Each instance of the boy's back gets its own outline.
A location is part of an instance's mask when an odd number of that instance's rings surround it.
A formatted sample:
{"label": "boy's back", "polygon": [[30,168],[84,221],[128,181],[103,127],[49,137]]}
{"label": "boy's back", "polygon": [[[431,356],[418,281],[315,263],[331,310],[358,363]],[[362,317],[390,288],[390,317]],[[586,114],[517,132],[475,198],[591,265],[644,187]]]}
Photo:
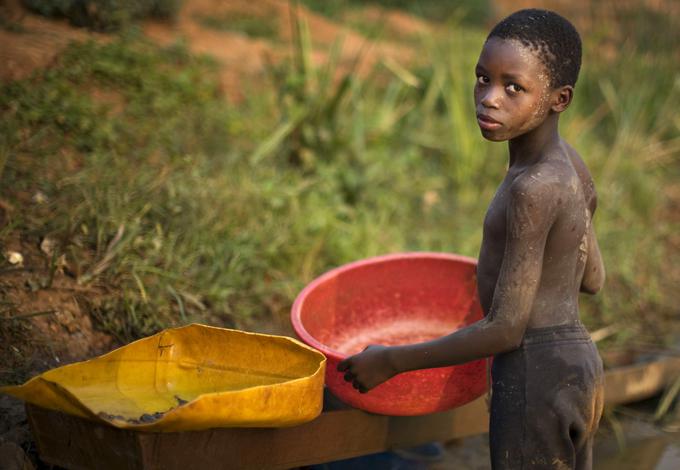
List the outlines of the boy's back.
{"label": "boy's back", "polygon": [[[575,151],[561,141],[553,148],[546,149],[533,164],[519,168],[511,166],[490,205],[484,223],[483,241],[478,266],[478,283],[481,302],[485,312],[489,313],[494,299],[503,298],[496,290],[505,288],[516,299],[532,295],[532,285],[536,284],[521,345],[517,349],[496,355],[493,364],[493,392],[491,402],[490,441],[492,464],[494,469],[537,468],[573,468],[586,469],[592,466],[592,441],[603,407],[602,365],[592,342],[579,320],[578,297],[587,263],[590,225],[595,203],[594,187],[586,166]],[[499,282],[501,274],[514,280]]]}
{"label": "boy's back", "polygon": [[[531,306],[527,327],[533,328],[578,322],[578,298],[588,255],[588,233],[596,202],[593,181],[585,165],[578,154],[562,140],[557,145],[543,152],[537,162],[518,168],[511,166],[489,206],[483,225],[483,237],[477,272],[478,289],[484,313],[489,313],[506,252],[506,242],[523,235],[516,248],[523,259],[533,258],[534,264],[541,263],[540,278],[532,277],[530,272],[508,272],[521,287],[537,282],[537,289]],[[507,270],[522,269],[519,265],[506,261]],[[508,230],[509,222],[511,226],[519,226],[514,237]],[[508,208],[512,203],[525,209],[521,211]],[[532,256],[531,250],[543,251],[541,257]],[[602,269],[597,265],[590,268],[597,270]]]}

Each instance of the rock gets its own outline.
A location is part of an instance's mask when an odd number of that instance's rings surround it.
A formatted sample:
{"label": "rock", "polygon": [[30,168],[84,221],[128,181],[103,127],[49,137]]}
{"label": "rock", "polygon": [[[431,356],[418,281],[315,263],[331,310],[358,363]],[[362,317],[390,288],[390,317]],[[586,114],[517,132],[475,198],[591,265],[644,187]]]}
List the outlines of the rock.
{"label": "rock", "polygon": [[10,250],[5,253],[5,257],[6,257],[10,264],[15,265],[21,266],[23,265],[23,261],[24,259],[22,254],[16,251],[12,251]]}

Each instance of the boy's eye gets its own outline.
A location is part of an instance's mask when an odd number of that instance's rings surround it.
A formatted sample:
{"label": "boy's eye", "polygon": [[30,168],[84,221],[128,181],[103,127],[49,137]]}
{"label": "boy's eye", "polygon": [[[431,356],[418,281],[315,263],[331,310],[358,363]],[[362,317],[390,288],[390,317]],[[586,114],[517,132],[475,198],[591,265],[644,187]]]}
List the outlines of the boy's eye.
{"label": "boy's eye", "polygon": [[521,91],[523,91],[523,88],[517,84],[513,83],[510,84],[506,86],[506,90],[512,93],[518,93]]}
{"label": "boy's eye", "polygon": [[478,75],[477,80],[478,83],[481,84],[488,84],[490,80],[489,79],[487,76],[482,75]]}

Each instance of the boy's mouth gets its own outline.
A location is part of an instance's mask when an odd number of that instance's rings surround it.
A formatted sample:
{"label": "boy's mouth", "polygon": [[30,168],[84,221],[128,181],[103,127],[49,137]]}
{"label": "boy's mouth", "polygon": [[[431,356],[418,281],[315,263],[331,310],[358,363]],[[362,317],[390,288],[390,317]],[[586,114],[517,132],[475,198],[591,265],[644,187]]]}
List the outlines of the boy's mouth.
{"label": "boy's mouth", "polygon": [[494,130],[500,128],[502,124],[489,116],[482,114],[477,114],[477,118],[479,126],[483,129],[488,130]]}

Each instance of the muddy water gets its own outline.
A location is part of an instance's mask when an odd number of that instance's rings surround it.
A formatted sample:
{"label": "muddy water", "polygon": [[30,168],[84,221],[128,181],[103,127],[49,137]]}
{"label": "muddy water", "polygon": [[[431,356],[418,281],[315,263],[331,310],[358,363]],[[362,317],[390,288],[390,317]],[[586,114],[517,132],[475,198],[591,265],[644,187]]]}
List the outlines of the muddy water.
{"label": "muddy water", "polygon": [[599,470],[680,470],[680,433],[666,433],[649,423],[630,419],[622,422],[622,427],[625,437],[623,449],[611,431],[605,428],[598,435],[594,451],[594,469]]}
{"label": "muddy water", "polygon": [[406,319],[394,321],[386,324],[375,324],[358,330],[348,331],[340,337],[335,338],[329,346],[333,349],[344,354],[351,355],[361,352],[365,347],[371,344],[392,345],[410,344],[435,339],[456,330],[460,325],[449,322]]}
{"label": "muddy water", "polygon": [[655,437],[642,440],[626,447],[626,448],[616,455],[605,457],[596,461],[595,469],[608,470],[675,470],[680,469],[680,449],[679,442],[674,442],[670,439],[661,437]]}
{"label": "muddy water", "polygon": [[[596,437],[593,455],[593,470],[680,470],[680,433],[666,433],[649,423],[632,419],[620,421],[625,438],[625,445],[622,449],[612,430],[604,424]],[[428,470],[447,470],[451,469],[470,470],[489,470],[488,435],[481,435],[446,444],[443,459],[429,465]]]}

